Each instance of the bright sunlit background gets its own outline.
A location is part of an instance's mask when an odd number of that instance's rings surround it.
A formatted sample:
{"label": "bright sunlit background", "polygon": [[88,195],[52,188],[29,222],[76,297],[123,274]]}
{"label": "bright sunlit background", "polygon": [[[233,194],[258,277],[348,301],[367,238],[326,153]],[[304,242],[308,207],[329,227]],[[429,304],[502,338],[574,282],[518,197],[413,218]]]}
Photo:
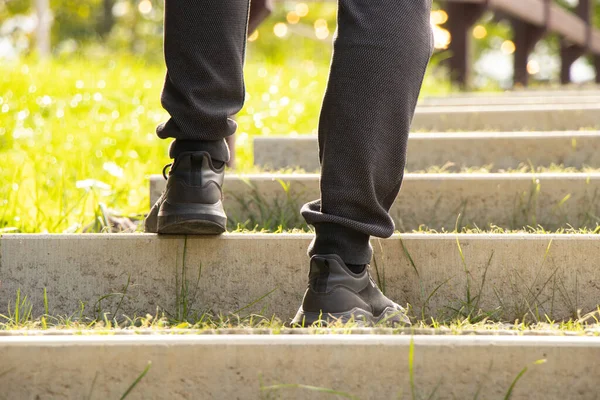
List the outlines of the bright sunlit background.
{"label": "bright sunlit background", "polygon": [[[162,24],[163,2],[156,0],[51,0],[52,24],[50,42],[50,57],[44,58],[37,50],[35,31],[39,21],[30,0],[0,0],[0,232],[80,232],[94,221],[100,202],[126,215],[143,214],[148,208],[148,176],[159,172],[168,160],[166,154],[167,142],[159,140],[154,133],[155,126],[168,117],[160,106],[159,97],[164,77],[162,54]],[[247,103],[238,117],[237,155],[239,171],[252,171],[252,136],[259,135],[315,133],[331,55],[331,44],[336,28],[336,4],[331,2],[282,1],[278,3],[274,13],[258,30],[250,35],[246,67]],[[481,90],[499,90],[509,85],[512,77],[512,58],[515,48],[509,24],[487,12],[472,29],[475,65],[474,85]],[[435,3],[431,17],[436,49],[423,86],[423,95],[444,94],[453,90],[443,63],[452,38],[445,28],[449,15]],[[538,44],[527,67],[533,85],[557,81],[559,68],[558,39],[550,35]],[[577,83],[594,79],[589,60],[582,58],[573,65],[572,76]]]}

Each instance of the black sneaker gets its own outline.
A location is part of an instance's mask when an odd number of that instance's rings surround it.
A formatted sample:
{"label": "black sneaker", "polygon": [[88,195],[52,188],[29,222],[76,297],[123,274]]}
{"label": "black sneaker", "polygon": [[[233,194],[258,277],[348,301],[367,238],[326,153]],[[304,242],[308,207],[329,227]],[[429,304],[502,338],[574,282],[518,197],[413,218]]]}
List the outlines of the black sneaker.
{"label": "black sneaker", "polygon": [[[220,234],[226,231],[227,218],[223,209],[221,188],[224,180],[225,164],[216,169],[209,154],[205,152],[185,152],[178,156],[172,165],[167,165],[163,171],[163,175],[167,181],[167,188],[152,208],[145,221],[145,231],[150,233],[171,234]],[[168,177],[164,174],[168,166],[172,166]]]}
{"label": "black sneaker", "polygon": [[371,326],[380,323],[394,325],[411,325],[410,321],[406,314],[406,310],[386,297],[379,289],[370,275],[368,265],[362,273],[356,274],[351,272],[338,255],[315,255],[311,258],[308,288],[304,296],[303,302],[292,322],[292,326],[303,326],[307,327],[319,321],[325,325],[335,322],[345,323],[353,319],[359,324]]}

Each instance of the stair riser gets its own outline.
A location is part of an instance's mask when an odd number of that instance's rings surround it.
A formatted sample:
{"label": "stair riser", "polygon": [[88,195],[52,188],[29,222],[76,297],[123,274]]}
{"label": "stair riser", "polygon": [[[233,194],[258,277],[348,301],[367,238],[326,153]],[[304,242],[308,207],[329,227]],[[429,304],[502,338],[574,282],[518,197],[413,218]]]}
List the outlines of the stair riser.
{"label": "stair riser", "polygon": [[[188,298],[188,307],[198,312],[233,313],[273,291],[269,296],[240,313],[246,315],[255,312],[289,321],[299,306],[306,285],[308,261],[306,250],[312,235],[251,235],[231,234],[220,237],[159,237],[149,234],[86,234],[82,235],[4,235],[0,240],[0,272],[2,279],[0,290],[0,309],[2,313],[14,306],[17,290],[31,301],[35,317],[44,313],[43,290],[47,289],[50,315],[78,315],[81,301],[86,304],[84,315],[97,316],[98,307],[104,312],[132,317],[156,313],[158,308],[175,317],[184,295]],[[373,273],[388,295],[402,304],[411,303],[411,314],[418,317],[450,318],[457,314],[450,309],[465,306],[468,274],[472,301],[471,306],[491,312],[497,309],[495,317],[512,321],[529,313],[528,320],[533,319],[532,312],[558,319],[574,317],[579,309],[584,313],[594,310],[600,301],[600,272],[597,261],[600,257],[600,238],[595,235],[459,235],[459,243],[465,259],[463,263],[455,235],[405,235],[388,240],[374,240]],[[111,294],[100,306],[97,302],[99,298]]]}
{"label": "stair riser", "polygon": [[[202,398],[211,399],[329,399],[333,395],[297,388],[265,389],[270,386],[300,384],[340,391],[364,399],[411,398],[409,355],[411,338],[383,336],[338,336],[329,337],[309,336],[242,337],[236,336],[202,337],[129,337],[24,338],[18,342],[0,338],[0,385],[10,398],[44,398],[50,394],[68,398],[85,398],[106,399],[120,398],[151,361],[151,367],[146,375],[129,395],[128,399]],[[494,399],[504,398],[512,383],[524,367],[529,368],[515,386],[511,399],[559,399],[564,398],[595,399],[600,367],[600,346],[596,338],[553,338],[530,340],[526,338],[418,337],[414,339],[414,388],[419,396],[428,396],[435,391],[437,399],[468,399],[477,397]],[[532,365],[536,360],[547,360],[542,365]]]}
{"label": "stair riser", "polygon": [[442,101],[447,99],[451,100],[458,99],[468,100],[487,99],[525,99],[530,98],[534,99],[541,98],[551,101],[559,101],[564,98],[574,97],[582,99],[590,97],[600,97],[600,91],[597,86],[583,89],[558,88],[547,90],[516,90],[500,92],[455,92],[439,96],[430,96],[422,98],[421,101]]}
{"label": "stair riser", "polygon": [[418,108],[431,107],[465,106],[500,105],[514,106],[515,105],[544,105],[567,104],[600,104],[600,96],[596,93],[595,95],[581,96],[582,95],[546,96],[508,96],[498,95],[462,97],[446,97],[440,98],[430,97],[421,99],[418,104]]}
{"label": "stair riser", "polygon": [[[597,226],[595,216],[600,216],[600,174],[564,174],[540,175],[536,178],[527,174],[419,174],[406,176],[399,196],[390,212],[398,230],[408,232],[419,229],[420,224],[438,230],[454,230],[455,226],[475,226],[485,228],[492,224],[505,228],[518,229],[539,224],[548,230],[571,226],[575,228]],[[283,223],[286,228],[300,227],[304,223],[299,214],[300,207],[306,202],[320,198],[318,175],[262,175],[243,178],[228,176],[224,185],[224,203],[232,226],[249,221],[247,227],[262,226],[269,221],[272,226]],[[164,188],[165,182],[162,177],[152,177],[150,195],[152,203],[156,200]],[[281,182],[290,187],[287,193]]]}
{"label": "stair riser", "polygon": [[[492,171],[515,169],[523,164],[546,167],[555,164],[562,164],[566,167],[582,168],[583,166],[600,167],[600,133],[530,134],[517,135],[508,133],[488,134],[484,133],[460,134],[411,134],[409,139],[407,163],[406,167],[407,171],[426,170],[432,166],[442,166],[450,162],[454,164],[448,171],[459,171],[464,168],[478,167],[492,165]],[[317,138],[313,136],[304,137],[255,137],[254,142],[254,163],[259,166],[277,169],[300,168],[312,173],[320,169]]]}
{"label": "stair riser", "polygon": [[473,131],[477,130],[516,131],[534,130],[541,131],[550,131],[588,129],[600,128],[600,106],[590,104],[586,105],[559,105],[546,107],[542,106],[508,106],[472,107],[459,106],[455,107],[429,107],[418,109],[414,117],[411,127],[412,131]]}

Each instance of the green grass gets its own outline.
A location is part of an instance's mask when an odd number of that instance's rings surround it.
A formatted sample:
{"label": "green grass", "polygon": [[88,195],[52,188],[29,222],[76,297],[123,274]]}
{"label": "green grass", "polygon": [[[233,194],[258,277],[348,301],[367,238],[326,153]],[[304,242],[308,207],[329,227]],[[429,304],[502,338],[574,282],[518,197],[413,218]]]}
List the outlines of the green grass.
{"label": "green grass", "polygon": [[440,173],[532,173],[536,174],[543,173],[600,173],[600,168],[585,165],[580,168],[574,167],[566,167],[562,164],[555,164],[553,163],[548,166],[535,166],[525,163],[520,163],[518,167],[505,169],[497,168],[492,164],[477,166],[471,166],[467,167],[463,166],[458,166],[454,163],[450,162],[443,165],[439,165],[431,166],[424,170],[407,171],[407,172],[423,174]]}
{"label": "green grass", "polygon": [[172,334],[209,334],[232,333],[275,334],[363,334],[367,332],[379,334],[422,334],[459,335],[482,334],[525,335],[585,335],[600,336],[600,309],[580,317],[564,321],[549,321],[544,322],[530,321],[497,322],[486,319],[474,322],[466,318],[458,318],[445,321],[439,321],[432,318],[415,320],[412,327],[404,328],[394,328],[382,326],[367,328],[361,327],[354,322],[332,324],[328,327],[289,328],[287,323],[276,317],[269,317],[253,314],[243,316],[235,314],[217,316],[209,314],[201,314],[193,321],[179,321],[163,315],[129,318],[123,317],[118,321],[109,319],[93,320],[71,316],[65,317],[44,316],[46,322],[41,321],[43,317],[17,322],[0,314],[0,335],[15,334],[25,331],[44,333],[85,334],[116,334],[139,333]]}
{"label": "green grass", "polygon": [[[168,160],[167,155],[168,141],[158,139],[154,133],[157,124],[167,119],[167,114],[160,106],[160,95],[165,71],[162,65],[147,64],[130,56],[115,56],[96,59],[76,59],[41,62],[31,59],[16,63],[2,62],[0,70],[0,232],[79,232],[96,219],[99,202],[128,215],[140,215],[148,210],[148,175],[159,173]],[[240,171],[252,167],[252,136],[287,133],[315,133],[321,100],[325,89],[328,67],[326,62],[315,63],[311,60],[281,64],[253,62],[250,55],[246,68],[248,95],[246,105],[238,116],[237,157]],[[449,90],[449,85],[441,84],[430,74],[425,82],[425,92],[442,93]]]}
{"label": "green grass", "polygon": [[[168,161],[167,153],[168,141],[158,139],[154,133],[157,124],[167,119],[167,114],[160,106],[160,93],[164,77],[164,67],[128,56],[58,60],[43,63],[32,59],[0,65],[0,234],[14,232],[67,232],[106,231],[106,210],[113,210],[114,214],[140,219],[148,209],[148,177],[159,172]],[[258,135],[315,133],[328,70],[327,57],[302,61],[258,61],[250,55],[246,68],[248,97],[245,107],[238,115],[237,156],[239,171],[245,173],[262,172],[252,165],[252,137]],[[293,229],[309,230],[298,214],[299,204],[289,197],[276,208],[266,204],[246,220],[232,220],[231,231],[266,230],[276,232]],[[450,91],[449,85],[437,77],[435,63],[425,79],[423,94],[441,94]],[[523,165],[507,172],[598,172],[592,168],[572,169],[557,164],[545,168]],[[447,164],[442,166],[433,166],[421,173],[492,172],[492,166],[480,166],[466,169]],[[256,193],[253,204],[260,204],[260,193]],[[484,231],[496,231],[495,227],[486,227]],[[543,228],[535,227],[524,231],[537,231]],[[277,172],[294,172],[288,169]]]}
{"label": "green grass", "polygon": [[[535,166],[525,163],[521,163],[515,168],[506,168],[508,169],[497,168],[492,164],[477,166],[459,166],[452,162],[449,162],[443,165],[432,165],[426,169],[416,170],[406,169],[404,173],[423,174],[429,174],[484,173],[510,173],[514,174],[521,173],[533,173],[537,174],[544,173],[600,173],[600,168],[586,165],[579,167],[567,167],[562,164],[557,164],[553,163],[547,166]],[[309,174],[318,173],[318,170],[307,170],[299,167],[273,168],[269,166],[263,166],[251,165],[243,169],[243,174]]]}

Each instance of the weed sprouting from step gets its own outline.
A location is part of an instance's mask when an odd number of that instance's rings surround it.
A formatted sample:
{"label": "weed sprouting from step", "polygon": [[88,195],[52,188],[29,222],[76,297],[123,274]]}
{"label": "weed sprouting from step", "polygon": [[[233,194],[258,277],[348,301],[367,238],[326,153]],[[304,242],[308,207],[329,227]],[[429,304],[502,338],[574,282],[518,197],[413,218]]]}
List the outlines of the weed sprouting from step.
{"label": "weed sprouting from step", "polygon": [[[528,370],[529,367],[524,367],[515,378],[511,384],[504,398],[504,400],[509,400],[512,398],[512,394],[515,387],[517,383],[523,376]],[[534,362],[533,365],[538,365],[542,364],[546,362],[546,359],[541,359]]]}
{"label": "weed sprouting from step", "polygon": [[[579,226],[591,226],[595,223],[598,228],[600,225],[600,202],[598,199],[599,196],[598,189],[595,189],[590,199],[587,189],[582,202],[583,203],[580,209],[581,211],[579,216],[580,222]],[[590,186],[589,185],[589,176],[586,185]]]}
{"label": "weed sprouting from step", "polygon": [[117,306],[114,312],[113,313],[114,316],[117,316],[119,311],[121,308],[123,301],[125,298],[127,294],[127,292],[131,282],[131,276],[132,275],[128,274],[128,278],[121,297]]}
{"label": "weed sprouting from step", "polygon": [[[409,382],[411,393],[411,399],[416,400],[421,399],[419,398],[415,382],[415,370],[414,366],[415,360],[415,351],[414,336],[410,339],[408,359]],[[504,397],[504,400],[511,400],[513,392],[516,386],[519,381],[529,369],[529,366],[525,366],[516,376],[511,383]],[[441,379],[432,390],[430,394],[426,399],[433,399],[442,383]],[[478,400],[482,390],[482,385],[479,383],[473,398],[474,400]],[[485,381],[492,371],[493,361],[490,361],[490,365],[486,374],[482,380]],[[547,359],[540,359],[532,363],[533,366],[546,363]]]}
{"label": "weed sprouting from step", "polygon": [[[555,215],[557,222],[562,225],[571,226],[569,223],[569,218],[566,211],[565,212],[564,207],[572,197],[571,192],[563,197],[550,211],[550,214]],[[586,224],[582,224],[584,225],[579,226],[586,226]]]}
{"label": "weed sprouting from step", "polygon": [[537,224],[537,212],[539,195],[542,189],[542,187],[539,179],[534,176],[531,179],[531,183],[529,187],[529,191],[521,194],[516,200],[515,213],[513,219],[512,229],[520,226],[529,226],[527,225],[536,226]]}
{"label": "weed sprouting from step", "polygon": [[[328,394],[337,396],[348,399],[353,399],[358,400],[358,397],[349,393],[326,388],[302,384],[277,384],[266,386],[264,385],[262,375],[259,375],[259,385],[262,399],[272,399],[273,394],[284,389],[294,389],[307,390],[323,394]],[[411,400],[416,400],[423,399],[419,395],[417,386],[415,382],[415,340],[412,336],[409,344],[408,363],[408,374]],[[512,381],[504,397],[504,400],[510,400],[518,383],[527,372],[531,366],[536,366],[546,363],[547,359],[540,359],[523,368]],[[492,371],[493,363],[491,359],[489,365],[486,375],[479,379],[479,383],[473,397],[474,400],[478,400],[482,392],[483,388],[481,382],[487,380]],[[435,398],[436,394],[443,384],[441,378],[429,395],[423,398],[429,400]],[[400,391],[398,398],[402,397]],[[462,398],[466,398],[464,392]]]}
{"label": "weed sprouting from step", "polygon": [[176,267],[175,268],[176,274],[175,278],[176,284],[176,294],[175,298],[176,304],[176,309],[173,316],[176,321],[185,322],[191,321],[195,312],[194,307],[200,285],[200,281],[202,272],[202,262],[198,266],[198,273],[193,284],[193,288],[190,288],[190,283],[187,277],[188,273],[187,257],[188,241],[188,236],[184,237],[182,260],[181,263],[181,272],[178,271],[178,257],[176,257],[175,263]]}
{"label": "weed sprouting from step", "polygon": [[17,368],[10,368],[10,369],[0,372],[0,379],[14,371]]}
{"label": "weed sprouting from step", "polygon": [[[131,283],[131,275],[129,274],[126,284],[123,288],[122,292],[116,292],[107,294],[100,297],[96,302],[94,306],[95,311],[97,320],[104,320],[107,318],[107,314],[111,314],[114,318],[118,317],[118,313],[121,307],[126,296]],[[102,304],[103,301],[114,297],[118,297],[119,301],[115,309],[112,313],[106,313],[103,311]]]}
{"label": "weed sprouting from step", "polygon": [[44,287],[43,292],[44,313],[45,315],[49,315],[49,305],[47,293],[47,288]]}
{"label": "weed sprouting from step", "polygon": [[[408,363],[409,375],[409,382],[411,393],[411,399],[416,400],[420,399],[416,388],[415,379],[415,370],[414,366],[415,358],[415,351],[414,336],[411,336],[409,347]],[[434,399],[434,397],[440,387],[442,383],[442,379],[440,379],[437,384],[432,390],[430,394],[425,398],[428,400]],[[398,397],[400,398],[400,394]]]}
{"label": "weed sprouting from step", "polygon": [[[412,268],[415,272],[419,280],[420,296],[422,300],[425,296],[425,292],[423,282],[421,276],[417,267],[415,263],[402,238],[399,238],[402,247],[403,253],[408,260]],[[440,289],[451,280],[454,278],[450,277],[435,287],[433,291],[432,290],[422,303],[421,301],[421,319],[424,321],[426,318],[425,313],[429,306],[429,303],[438,291]]]}
{"label": "weed sprouting from step", "polygon": [[99,373],[100,372],[96,371],[94,378],[91,385],[90,390],[87,397],[87,400],[91,400],[92,398],[93,392],[97,379],[99,375]]}
{"label": "weed sprouting from step", "polygon": [[[275,196],[275,198],[267,200],[248,179],[242,177],[241,180],[249,187],[250,193],[241,195],[233,195],[239,209],[237,212],[234,210],[228,210],[229,219],[228,223],[230,230],[236,230],[250,228],[256,230],[270,232],[278,232],[293,229],[300,229],[304,231],[308,231],[308,226],[298,212],[300,208],[299,196],[302,194],[292,190],[291,183],[278,179],[277,181],[281,186],[283,195]],[[240,215],[245,217],[240,219]]]}
{"label": "weed sprouting from step", "polygon": [[461,228],[466,227],[465,222],[468,203],[468,199],[463,199],[458,206],[454,211],[453,215],[457,215],[456,219],[455,230],[458,231],[459,227]]}
{"label": "weed sprouting from step", "polygon": [[490,360],[489,366],[486,373],[482,378],[478,380],[477,387],[476,391],[473,397],[473,400],[478,400],[480,395],[483,388],[483,386],[482,382],[484,382],[488,381],[491,374],[492,374],[493,364],[493,360]]}
{"label": "weed sprouting from step", "polygon": [[49,315],[49,305],[47,293],[47,290],[44,286],[43,295],[44,315],[39,319],[41,319],[42,329],[46,330],[48,328],[47,324],[47,320],[46,320]]}
{"label": "weed sprouting from step", "polygon": [[[353,395],[348,393],[327,388],[308,385],[300,384],[279,384],[264,386],[261,383],[260,390],[262,393],[269,392],[275,392],[280,391],[284,389],[296,389],[305,390],[322,394],[326,394],[334,396],[338,396],[342,398],[354,400],[359,400],[359,398]],[[270,399],[269,393],[266,398]]]}
{"label": "weed sprouting from step", "polygon": [[[509,286],[513,294],[518,300],[514,302],[512,314],[522,321],[532,317],[534,321],[539,322],[551,318],[554,311],[554,303],[557,291],[563,296],[564,300],[568,300],[569,296],[567,291],[558,273],[561,269],[552,260],[553,266],[549,273],[546,277],[542,277],[542,272],[548,270],[544,265],[548,263],[553,240],[550,240],[546,248],[543,259],[537,268],[532,278],[524,276],[518,269],[513,268],[513,276],[509,282]],[[546,295],[547,288],[551,289],[551,293]],[[497,298],[501,301],[500,295],[496,292]],[[562,292],[560,285],[564,286]],[[546,307],[549,302],[549,308]]]}
{"label": "weed sprouting from step", "polygon": [[432,290],[423,303],[423,305],[421,309],[421,318],[423,321],[426,320],[425,312],[429,305],[430,300],[433,298],[438,291],[440,289],[454,278],[452,277],[449,278],[442,282]]}
{"label": "weed sprouting from step", "polygon": [[574,276],[575,278],[575,285],[573,289],[574,293],[574,299],[571,297],[570,292],[567,288],[563,279],[558,282],[554,284],[554,289],[557,291],[571,313],[572,318],[579,318],[579,272],[576,271]]}
{"label": "weed sprouting from step", "polygon": [[27,324],[32,321],[32,314],[33,306],[26,295],[22,297],[20,289],[17,289],[16,297],[13,309],[9,302],[8,307],[8,315],[0,314],[0,318],[6,320],[8,325],[15,326],[23,325]]}
{"label": "weed sprouting from step", "polygon": [[175,298],[175,313],[165,312],[169,317],[171,324],[180,325],[184,323],[186,327],[210,325],[228,326],[249,324],[254,327],[253,319],[257,319],[262,322],[269,320],[262,315],[262,310],[259,315],[251,314],[247,316],[240,316],[240,313],[249,309],[262,301],[276,291],[279,288],[275,288],[247,304],[234,312],[227,315],[214,315],[209,312],[202,312],[196,309],[195,305],[200,288],[200,282],[202,275],[202,263],[198,264],[197,274],[191,284],[188,276],[190,269],[188,262],[188,237],[185,235],[181,260],[181,267],[179,267],[179,255],[176,256],[175,265],[175,285],[176,289]]}
{"label": "weed sprouting from step", "polygon": [[[466,279],[466,299],[465,303],[469,306],[469,316],[470,316],[472,308],[470,307],[473,301],[471,297],[471,275],[466,262],[465,256],[460,243],[458,236],[456,236],[456,241],[457,247],[461,260],[461,262]],[[458,223],[460,216],[457,219],[457,225],[455,230],[458,230]],[[491,261],[491,256],[490,259]]]}
{"label": "weed sprouting from step", "polygon": [[[567,289],[564,281],[559,273],[562,269],[557,267],[549,257],[552,241],[550,239],[541,265],[537,268],[533,277],[524,276],[522,271],[514,269],[512,279],[507,283],[517,301],[512,303],[510,311],[512,315],[521,320],[533,317],[534,321],[545,321],[546,316],[553,316],[557,296],[560,295],[563,302],[568,304],[568,308],[573,310],[573,318],[577,318],[578,290],[579,276],[575,276],[575,289]],[[475,288],[471,268],[467,266],[467,261],[460,242],[460,236],[456,235],[456,244],[466,282],[465,294],[458,307],[451,306],[447,308],[455,314],[449,319],[467,318],[474,322],[485,319],[500,320],[505,312],[509,310],[496,286],[491,288],[499,304],[494,310],[488,311],[481,310],[481,305],[488,272],[495,253],[491,252],[483,271],[479,287]],[[451,277],[434,288],[429,296],[425,296],[422,284],[420,291],[421,302],[422,306],[421,319],[425,319],[428,303],[435,293],[452,279]],[[402,249],[412,268],[421,283],[421,275],[404,242],[401,239]],[[543,265],[550,261],[554,264],[553,269],[546,273],[548,269]],[[462,229],[464,233],[481,233],[483,232]],[[541,232],[532,230],[532,234]],[[459,230],[457,225],[455,233]]]}
{"label": "weed sprouting from step", "polygon": [[406,247],[402,238],[400,238],[400,242],[403,249],[403,251],[408,260],[411,265],[417,276],[418,277],[420,278],[420,275],[418,270],[412,257],[408,251],[408,250]]}
{"label": "weed sprouting from step", "polygon": [[411,392],[412,400],[416,400],[416,393],[414,377],[414,337],[411,337],[411,339],[409,347],[409,354],[408,358],[409,366],[409,381]]}
{"label": "weed sprouting from step", "polygon": [[129,387],[119,400],[121,400],[125,399],[133,390],[139,383],[149,371],[152,365],[152,362],[148,362],[147,366],[146,367],[143,371],[135,380]]}
{"label": "weed sprouting from step", "polygon": [[465,295],[465,299],[460,301],[460,306],[456,307],[448,306],[447,308],[454,312],[454,318],[461,318],[474,323],[491,319],[496,319],[500,317],[501,308],[497,308],[491,311],[483,311],[480,306],[483,290],[485,284],[488,271],[491,265],[494,254],[494,251],[492,251],[484,269],[481,282],[477,294],[473,294],[472,289],[472,276],[467,266],[466,259],[457,235],[456,240],[457,246],[466,280]]}
{"label": "weed sprouting from step", "polygon": [[239,309],[232,313],[233,315],[237,315],[243,311],[244,311],[250,308],[260,302],[264,299],[269,296],[277,290],[279,289],[275,288],[270,291],[256,299]]}

